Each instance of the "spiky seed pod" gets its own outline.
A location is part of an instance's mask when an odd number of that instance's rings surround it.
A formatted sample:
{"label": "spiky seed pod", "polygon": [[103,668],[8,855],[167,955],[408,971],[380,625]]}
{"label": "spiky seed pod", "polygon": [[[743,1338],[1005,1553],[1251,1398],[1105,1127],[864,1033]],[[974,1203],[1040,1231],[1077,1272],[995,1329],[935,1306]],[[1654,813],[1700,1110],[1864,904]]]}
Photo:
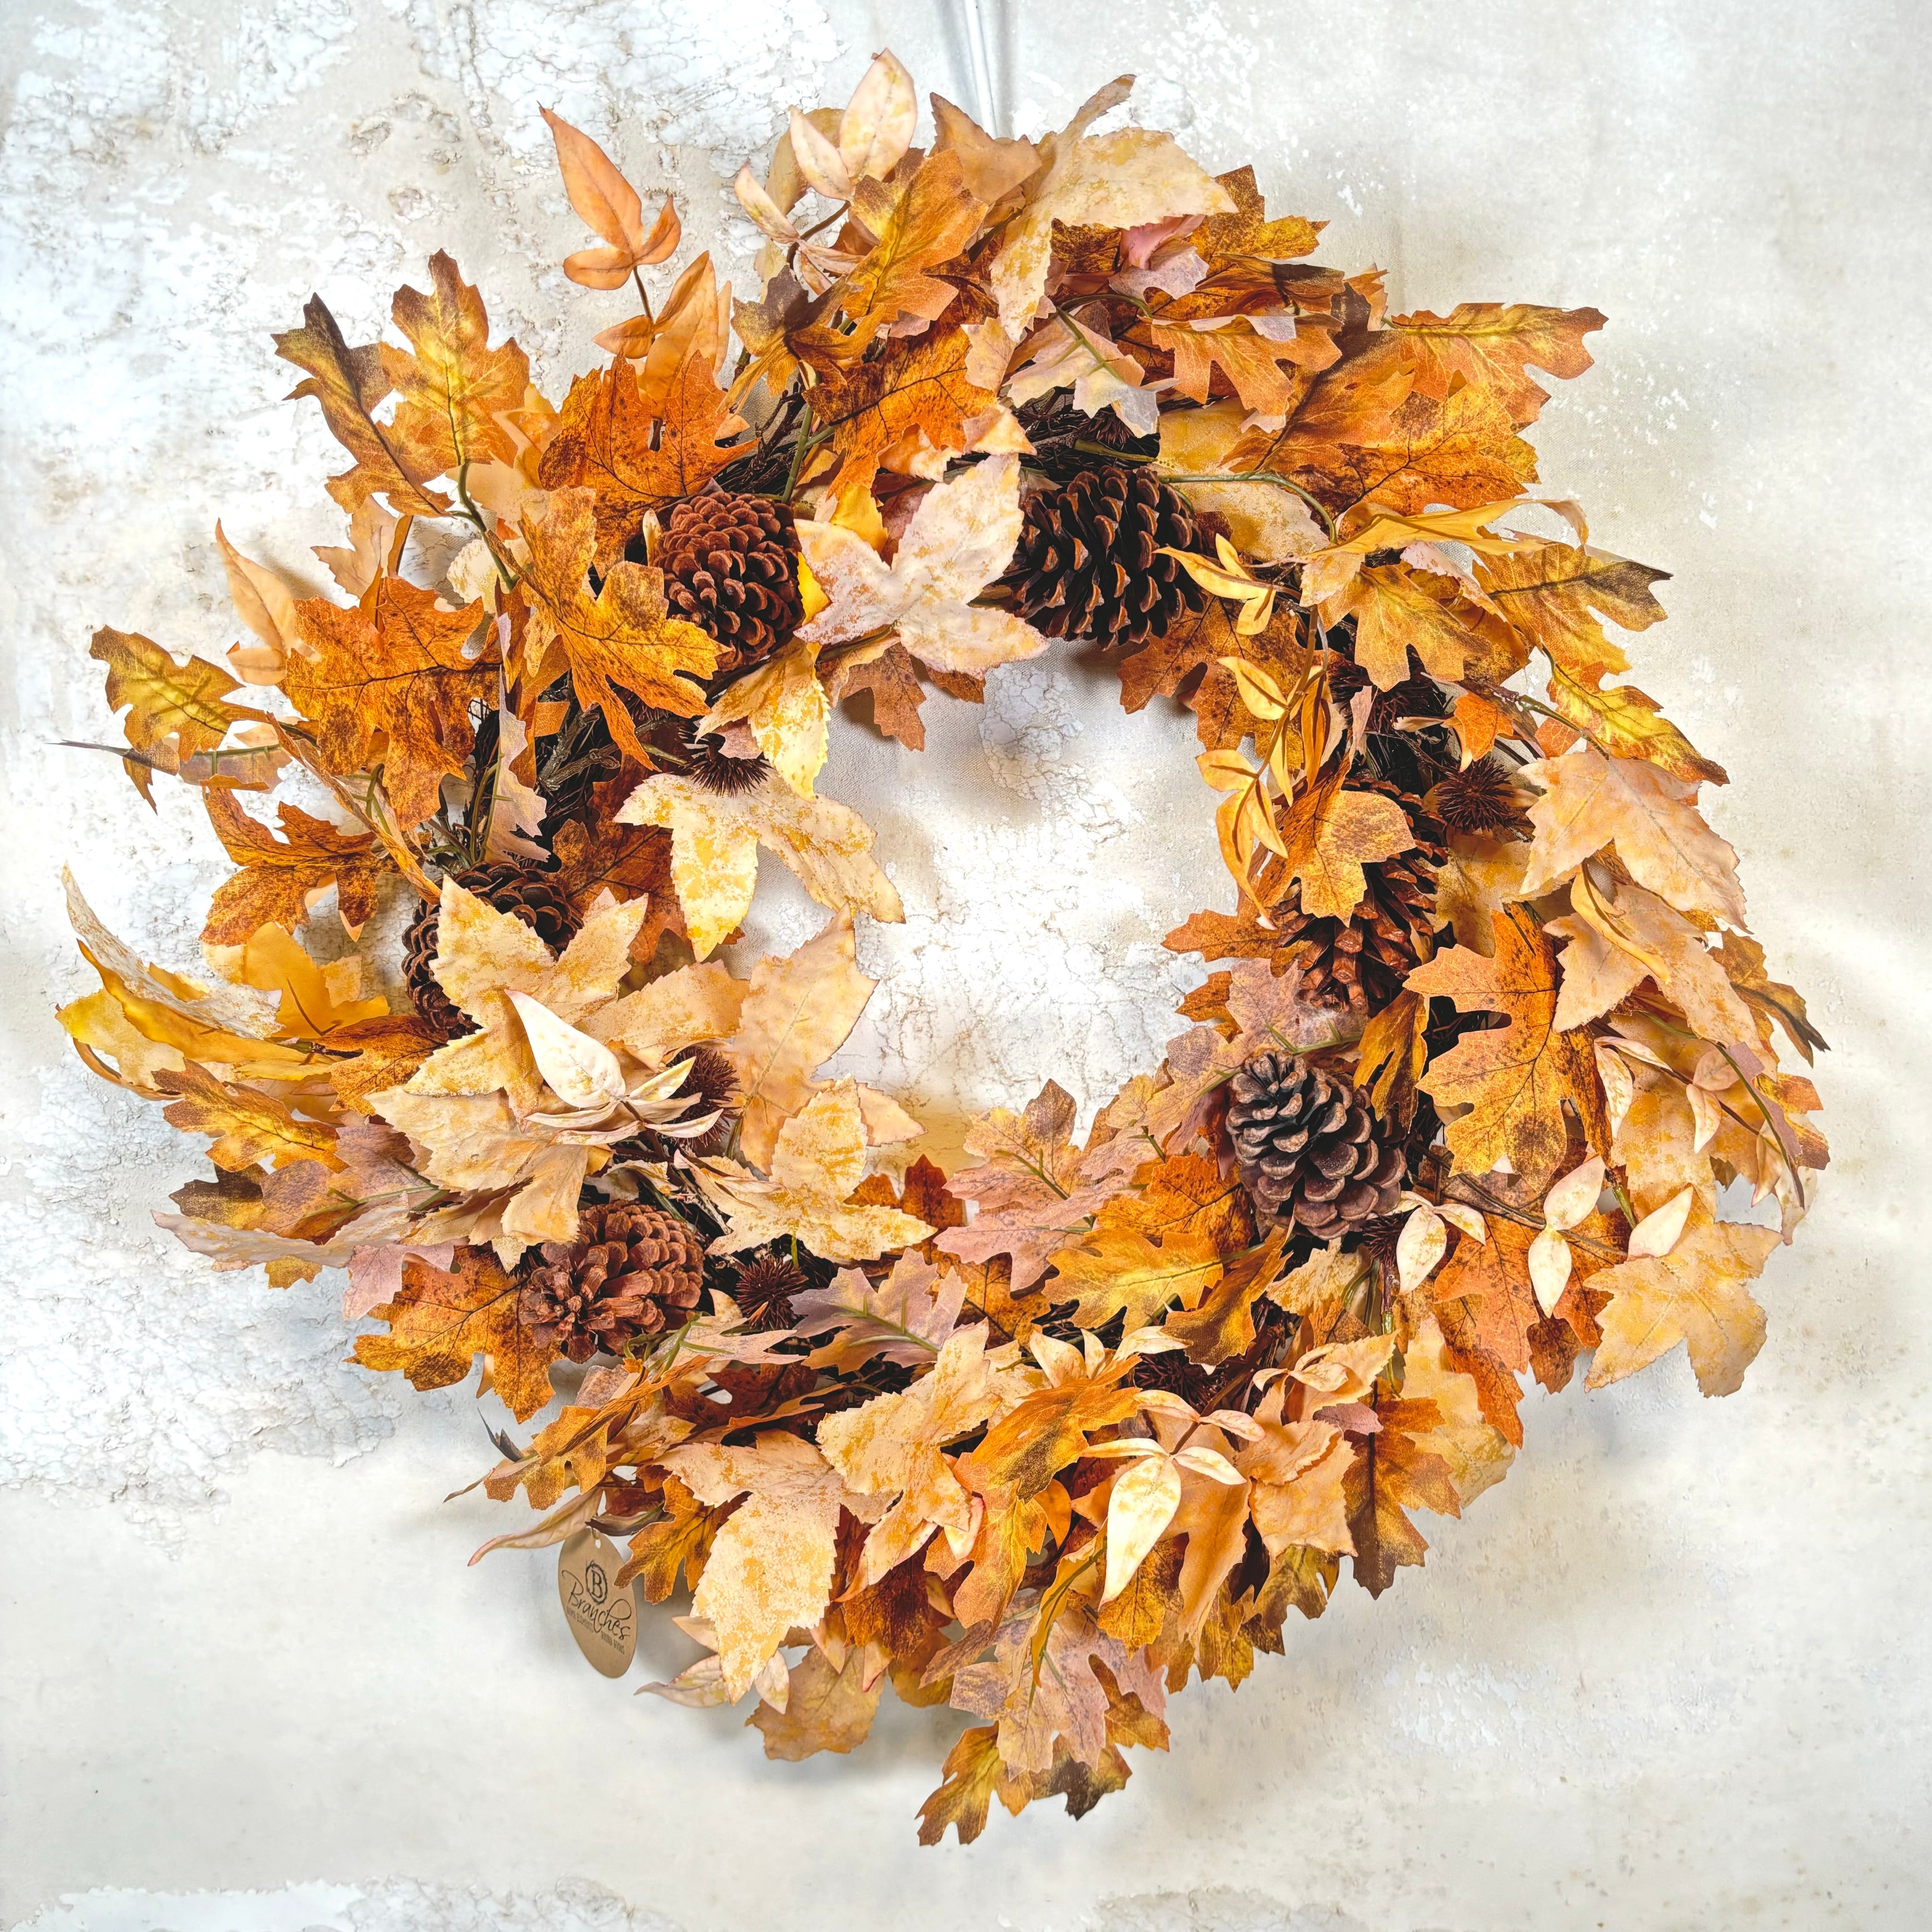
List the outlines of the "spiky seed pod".
{"label": "spiky seed pod", "polygon": [[686,733],[685,774],[698,788],[721,796],[740,796],[756,788],[769,775],[772,767],[761,753],[747,759],[727,754],[721,736],[699,733],[694,729]]}
{"label": "spiky seed pod", "polygon": [[1083,444],[1129,454],[1151,457],[1159,453],[1158,436],[1136,436],[1110,408],[1090,416],[1073,403],[1066,392],[1056,391],[1022,405],[1017,412],[1018,420],[1034,450],[1028,466],[1036,467],[1057,483],[1064,483],[1100,460],[1092,448],[1080,448]]}
{"label": "spiky seed pod", "polygon": [[1204,596],[1174,558],[1159,554],[1164,547],[1185,550],[1195,547],[1197,524],[1185,500],[1150,474],[1107,464],[1080,472],[1061,488],[1039,493],[1029,501],[1014,559],[1001,583],[1012,592],[1016,612],[1049,636],[1090,639],[1106,646],[1136,644],[1166,628],[1184,610],[1200,610]]}
{"label": "spiky seed pod", "polygon": [[[797,574],[800,550],[790,507],[769,499],[714,491],[685,500],[671,510],[652,560],[664,572],[666,597],[673,612],[705,630],[720,646],[716,676],[732,676],[768,658],[802,620],[802,599]],[[642,561],[642,540],[633,538],[626,555]]]}
{"label": "spiky seed pod", "polygon": [[1485,757],[1437,784],[1423,799],[1424,808],[1451,830],[1468,833],[1490,832],[1510,839],[1528,837],[1532,830],[1522,794],[1518,791],[1504,762],[1492,755]]}
{"label": "spiky seed pod", "polygon": [[[560,952],[575,935],[579,923],[576,913],[553,875],[533,866],[510,861],[491,861],[455,874],[456,883],[498,910],[515,916],[532,928],[554,953]],[[475,1030],[475,1024],[450,1000],[435,977],[434,962],[439,942],[440,905],[434,902],[424,908],[408,929],[404,942],[404,975],[408,992],[418,1016],[430,1029],[446,1041]]]}
{"label": "spiky seed pod", "polygon": [[1349,787],[1390,799],[1404,809],[1417,843],[1388,860],[1364,864],[1365,894],[1348,920],[1303,914],[1297,887],[1274,916],[1281,934],[1280,947],[1302,970],[1306,996],[1317,1003],[1366,1013],[1379,1010],[1396,995],[1408,973],[1432,955],[1434,949],[1436,872],[1448,855],[1443,829],[1426,811],[1425,801],[1386,780],[1370,778]]}
{"label": "spiky seed pod", "polygon": [[545,1243],[526,1262],[518,1318],[541,1341],[556,1346],[572,1361],[585,1361],[600,1348],[620,1354],[632,1342],[681,1324],[698,1306],[703,1282],[704,1239],[687,1222],[657,1209],[633,1203],[583,1208],[574,1241]]}
{"label": "spiky seed pod", "polygon": [[1291,1220],[1318,1240],[1333,1240],[1372,1219],[1394,1213],[1406,1177],[1406,1161],[1400,1148],[1383,1144],[1370,1101],[1346,1079],[1322,1071],[1293,1055],[1267,1052],[1250,1060],[1232,1081],[1226,1125],[1242,1178],[1259,1213]]}
{"label": "spiky seed pod", "polygon": [[792,1327],[795,1318],[791,1298],[808,1287],[808,1277],[794,1261],[779,1252],[756,1256],[746,1264],[728,1291],[751,1333],[767,1333]]}

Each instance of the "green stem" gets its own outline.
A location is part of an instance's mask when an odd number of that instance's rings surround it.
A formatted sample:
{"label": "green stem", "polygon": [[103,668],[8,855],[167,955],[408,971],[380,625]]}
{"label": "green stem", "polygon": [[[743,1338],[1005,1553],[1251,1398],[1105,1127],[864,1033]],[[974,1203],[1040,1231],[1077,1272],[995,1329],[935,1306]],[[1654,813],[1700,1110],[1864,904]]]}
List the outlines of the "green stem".
{"label": "green stem", "polygon": [[1308,491],[1286,478],[1261,470],[1246,472],[1205,472],[1201,473],[1162,472],[1162,480],[1169,483],[1261,483],[1283,488],[1301,499],[1318,518],[1332,543],[1336,535],[1336,524],[1323,506]]}

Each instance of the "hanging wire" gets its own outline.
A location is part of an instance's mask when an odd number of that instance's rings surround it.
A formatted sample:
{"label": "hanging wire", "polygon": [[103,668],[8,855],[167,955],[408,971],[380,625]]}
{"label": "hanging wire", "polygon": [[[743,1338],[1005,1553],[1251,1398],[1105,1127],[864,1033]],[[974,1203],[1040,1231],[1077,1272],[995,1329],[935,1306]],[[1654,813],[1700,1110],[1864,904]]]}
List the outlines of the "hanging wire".
{"label": "hanging wire", "polygon": [[999,122],[991,76],[983,19],[979,0],[960,0],[963,32],[972,68],[972,77],[980,124],[992,134],[1000,137],[1005,131]]}

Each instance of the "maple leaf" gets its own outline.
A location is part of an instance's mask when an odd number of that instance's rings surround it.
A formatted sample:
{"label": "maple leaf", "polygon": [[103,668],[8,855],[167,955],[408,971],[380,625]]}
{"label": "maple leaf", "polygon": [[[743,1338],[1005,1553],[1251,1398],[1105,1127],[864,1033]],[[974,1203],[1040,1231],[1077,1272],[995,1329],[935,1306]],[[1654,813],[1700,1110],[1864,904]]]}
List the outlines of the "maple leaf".
{"label": "maple leaf", "polygon": [[922,1548],[936,1529],[944,1532],[954,1558],[964,1558],[973,1544],[971,1498],[939,1445],[968,1434],[1005,1412],[1018,1395],[1006,1389],[986,1359],[986,1328],[982,1324],[951,1335],[932,1361],[931,1371],[902,1394],[886,1394],[821,1421],[817,1436],[820,1451],[854,1493],[890,1499],[890,1506],[868,1533],[859,1573],[860,1582],[870,1586]]}
{"label": "maple leaf", "polygon": [[1033,182],[1027,205],[1007,227],[991,268],[990,283],[1003,328],[1017,340],[1045,296],[1055,224],[1129,229],[1184,215],[1230,215],[1238,210],[1229,193],[1190,158],[1168,134],[1127,127],[1104,135],[1060,135],[1048,166]]}
{"label": "maple leaf", "polygon": [[1461,946],[1447,949],[1411,973],[1406,984],[1415,992],[1452,998],[1460,1012],[1493,1011],[1509,1016],[1504,1028],[1465,1035],[1451,1050],[1432,1060],[1419,1085],[1442,1104],[1469,1103],[1471,1111],[1450,1123],[1446,1131],[1456,1171],[1481,1174],[1506,1157],[1528,1186],[1539,1187],[1558,1169],[1568,1144],[1564,1102],[1574,1106],[1593,1144],[1604,1145],[1608,1133],[1587,1036],[1560,1031],[1555,1026],[1558,976],[1554,952],[1532,913],[1513,908],[1494,916],[1495,957],[1488,959]]}
{"label": "maple leaf", "polygon": [[926,158],[892,205],[890,214],[877,229],[877,244],[843,279],[836,299],[848,320],[856,325],[844,355],[854,362],[883,326],[903,316],[934,321],[957,297],[957,286],[926,272],[952,260],[977,231],[987,206],[967,189],[962,158],[955,152],[938,152]]}
{"label": "maple leaf", "polygon": [[933,153],[956,153],[961,160],[963,183],[969,192],[992,208],[1036,171],[1041,164],[1039,150],[1030,140],[999,138],[989,134],[955,104],[934,93],[929,95],[935,132]]}
{"label": "maple leaf", "polygon": [[192,1064],[177,1071],[160,1070],[153,1075],[153,1084],[161,1091],[183,1096],[164,1111],[166,1119],[177,1127],[215,1136],[209,1154],[217,1166],[231,1169],[244,1168],[266,1159],[278,1168],[299,1160],[318,1159],[331,1166],[340,1165],[334,1153],[334,1130],[328,1126],[297,1117],[286,1103],[256,1090],[220,1081]]}
{"label": "maple leaf", "polygon": [[1612,1298],[1598,1318],[1604,1335],[1586,1384],[1599,1388],[1633,1374],[1682,1342],[1685,1345],[1700,1389],[1707,1397],[1735,1393],[1765,1340],[1765,1314],[1744,1286],[1758,1275],[1781,1238],[1776,1229],[1718,1222],[1702,1200],[1694,1201],[1684,1229],[1668,1254],[1625,1262],[1595,1275],[1592,1286]]}
{"label": "maple leaf", "polygon": [[915,752],[925,748],[925,730],[920,712],[926,695],[914,661],[902,644],[896,640],[886,644],[878,656],[846,658],[840,665],[827,694],[834,704],[868,694],[872,701],[872,720],[876,729],[884,736],[896,740]]}
{"label": "maple leaf", "polygon": [[884,1688],[884,1677],[868,1679],[869,1664],[863,1649],[856,1646],[848,1649],[837,1667],[817,1648],[789,1671],[786,1702],[782,1712],[762,1700],[748,1720],[764,1734],[765,1754],[771,1759],[796,1762],[822,1750],[848,1754],[865,1740],[874,1721]]}
{"label": "maple leaf", "polygon": [[1280,830],[1288,880],[1300,880],[1301,908],[1307,916],[1347,920],[1360,902],[1367,885],[1363,866],[1412,848],[1416,842],[1406,814],[1394,800],[1345,786],[1346,768],[1339,764],[1333,772],[1303,791],[1280,820]]}
{"label": "maple leaf", "polygon": [[812,1075],[844,1043],[878,983],[856,968],[856,938],[850,915],[840,914],[790,956],[763,957],[752,971],[735,1034],[721,1046],[739,1074],[741,1150],[755,1166],[768,1168],[779,1128],[820,1090]]}
{"label": "maple leaf", "polygon": [[998,406],[998,397],[970,381],[964,373],[973,346],[962,328],[934,328],[904,342],[891,342],[880,358],[826,376],[812,392],[814,421],[841,460],[835,479],[841,490],[868,484],[880,467],[908,473],[930,474],[933,461],[968,447],[968,419],[983,417]]}
{"label": "maple leaf", "polygon": [[756,882],[758,848],[761,844],[784,860],[813,898],[827,908],[849,914],[862,910],[884,922],[898,923],[904,916],[898,892],[869,854],[874,834],[854,812],[822,796],[804,799],[773,779],[747,793],[729,796],[707,792],[682,778],[660,775],[640,784],[615,814],[619,823],[667,826],[672,834],[672,874],[693,951],[702,959],[730,935],[748,912]]}
{"label": "maple leaf", "polygon": [[[123,761],[128,776],[152,808],[152,771],[177,772],[191,759],[204,758],[212,774],[219,774],[222,760],[205,759],[222,745],[232,725],[246,722],[266,722],[266,713],[226,702],[226,694],[240,688],[236,678],[196,656],[178,663],[163,647],[143,636],[102,627],[94,634],[88,655],[106,665],[106,694],[110,711],[128,710],[122,728],[133,755]],[[237,771],[245,778],[246,754],[234,760]]]}
{"label": "maple leaf", "polygon": [[1580,746],[1561,758],[1543,759],[1522,767],[1522,776],[1544,790],[1528,813],[1535,832],[1520,892],[1525,899],[1541,896],[1611,843],[1633,878],[1682,913],[1708,913],[1741,928],[1745,919],[1734,850],[1706,824],[1694,806],[1696,787],[1644,762],[1606,758],[1589,746]]}
{"label": "maple leaf", "polygon": [[1075,1110],[1072,1096],[1050,1080],[1021,1114],[998,1108],[974,1120],[964,1137],[964,1151],[982,1157],[982,1165],[952,1176],[947,1186],[955,1197],[975,1204],[975,1217],[964,1226],[946,1231],[938,1240],[939,1250],[972,1263],[982,1263],[1001,1253],[1011,1256],[1011,1293],[1022,1295],[1046,1270],[1071,1234],[1084,1232],[1090,1218],[1125,1182],[1118,1179],[1093,1184],[1084,1182],[1070,1138]]}
{"label": "maple leaf", "polygon": [[726,1700],[742,1696],[794,1625],[810,1628],[824,1616],[832,1582],[836,1525],[842,1506],[869,1516],[867,1504],[848,1492],[838,1473],[813,1445],[784,1432],[767,1432],[746,1448],[687,1443],[661,1452],[658,1458],[700,1502],[713,1507],[746,1498],[718,1530],[693,1599],[693,1614],[712,1624]]}
{"label": "maple leaf", "polygon": [[1322,604],[1322,616],[1331,627],[1349,615],[1356,620],[1356,658],[1378,689],[1389,690],[1408,676],[1411,650],[1431,675],[1452,683],[1472,675],[1499,683],[1526,663],[1528,653],[1507,622],[1467,596],[1458,579],[1398,562],[1360,569],[1345,590]]}
{"label": "maple leaf", "polygon": [[518,1283],[483,1249],[458,1249],[452,1269],[442,1271],[414,1257],[404,1262],[402,1288],[394,1298],[371,1312],[391,1330],[387,1336],[361,1335],[354,1340],[355,1359],[377,1372],[400,1370],[419,1390],[442,1388],[463,1381],[479,1352],[488,1358],[492,1386],[518,1420],[524,1420],[551,1400],[548,1369],[557,1352],[538,1341],[518,1317]]}
{"label": "maple leaf", "polygon": [[263,924],[275,923],[291,932],[304,922],[332,884],[336,887],[338,916],[352,939],[375,910],[378,886],[390,862],[371,835],[347,833],[286,802],[277,807],[282,838],[223,793],[210,790],[202,793],[204,806],[226,852],[242,868],[215,890],[202,936],[212,946],[241,944]]}
{"label": "maple leaf", "polygon": [[669,195],[652,230],[644,229],[641,199],[598,142],[547,108],[539,110],[551,131],[566,190],[574,212],[608,244],[603,249],[580,250],[567,257],[562,266],[568,278],[580,286],[607,290],[621,286],[637,268],[662,262],[676,252],[682,229]]}
{"label": "maple leaf", "polygon": [[1011,558],[1022,526],[1018,458],[994,456],[927,494],[902,535],[892,565],[884,563],[861,534],[835,523],[802,522],[796,526],[806,562],[830,601],[826,608],[800,629],[799,637],[818,646],[832,645],[891,627],[911,655],[942,670],[981,674],[997,665],[1036,655],[1048,639],[1009,611],[972,607],[971,600],[1004,571]]}
{"label": "maple leaf", "polygon": [[864,1261],[925,1240],[933,1231],[926,1223],[892,1208],[849,1204],[849,1198],[864,1178],[866,1142],[858,1089],[849,1078],[824,1090],[778,1131],[767,1183],[705,1172],[701,1184],[730,1213],[730,1226],[711,1245],[714,1254],[736,1252],[771,1240],[791,1238],[826,1259],[840,1262]]}
{"label": "maple leaf", "polygon": [[764,664],[728,686],[696,728],[701,734],[721,734],[738,724],[747,727],[757,748],[796,794],[809,799],[813,794],[814,782],[828,756],[830,699],[820,678],[818,644],[802,635],[794,635]]}
{"label": "maple leaf", "polygon": [[1211,1288],[1222,1275],[1222,1257],[1212,1238],[1198,1232],[1182,1232],[1158,1246],[1137,1228],[1096,1227],[1076,1245],[1061,1250],[1050,1257],[1055,1274],[1051,1298],[1058,1302],[1070,1292],[1078,1298],[1073,1319],[1082,1329],[1098,1329],[1115,1313],[1125,1310],[1124,1329],[1128,1332],[1153,1322],[1175,1298],[1191,1297]]}
{"label": "maple leaf", "polygon": [[557,885],[580,917],[586,914],[606,890],[622,902],[642,898],[648,908],[633,946],[640,959],[652,956],[664,932],[683,932],[682,915],[671,880],[671,837],[662,827],[618,825],[606,806],[596,812],[589,826],[572,819],[556,830],[550,842]]}
{"label": "maple leaf", "polygon": [[1481,388],[1497,398],[1518,428],[1535,420],[1550,394],[1526,373],[1531,364],[1561,379],[1573,379],[1592,366],[1592,358],[1581,341],[1583,335],[1604,327],[1606,317],[1592,308],[1570,311],[1522,304],[1462,303],[1445,318],[1424,311],[1390,318],[1388,326],[1406,353],[1418,392],[1441,400],[1464,382]]}
{"label": "maple leaf", "polygon": [[610,566],[594,599],[586,582],[595,542],[592,525],[596,500],[588,489],[554,488],[535,523],[526,516],[520,526],[530,553],[523,581],[533,602],[524,653],[539,682],[552,645],[569,670],[580,705],[600,707],[614,740],[624,752],[647,767],[652,764],[620,691],[631,691],[647,706],[690,718],[703,712],[706,700],[697,680],[711,674],[716,664],[716,644],[705,632],[669,613],[661,571],[622,560]]}
{"label": "maple leaf", "polygon": [[454,260],[440,250],[429,260],[433,290],[428,296],[406,286],[394,298],[392,318],[412,346],[412,356],[387,344],[378,345],[383,370],[398,399],[390,434],[408,448],[412,463],[428,465],[425,474],[457,474],[472,461],[514,462],[517,441],[497,417],[520,408],[529,384],[528,358],[513,340],[489,350],[488,316],[476,287],[463,282]]}
{"label": "maple leaf", "polygon": [[1621,647],[1607,638],[1596,614],[1600,613],[1624,631],[1641,631],[1663,620],[1666,614],[1650,590],[1652,584],[1668,580],[1670,574],[1580,544],[1546,542],[1525,544],[1504,554],[1478,556],[1474,573],[1492,603],[1528,642],[1544,650],[1553,662],[1574,678],[1592,686],[1604,676],[1629,668]]}
{"label": "maple leaf", "polygon": [[1726,783],[1729,778],[1724,768],[1700,754],[1676,726],[1662,716],[1658,703],[1634,686],[1594,688],[1568,675],[1560,666],[1553,666],[1549,688],[1554,709],[1599,748],[1616,756],[1645,760],[1687,781]]}
{"label": "maple leaf", "polygon": [[546,490],[556,491],[586,486],[595,492],[595,554],[600,568],[616,564],[647,510],[667,513],[671,506],[697,493],[739,452],[725,443],[746,426],[730,410],[706,355],[687,355],[661,385],[643,386],[634,364],[620,356],[608,370],[590,371],[574,381],[538,466],[538,480]]}
{"label": "maple leaf", "polygon": [[398,821],[406,828],[418,824],[437,809],[442,778],[462,776],[475,740],[468,713],[472,701],[494,702],[500,677],[493,652],[470,658],[464,649],[483,616],[479,603],[452,610],[434,593],[397,576],[378,578],[358,604],[345,608],[319,597],[297,606],[304,652],[290,658],[284,687],[312,731],[322,760],[329,770],[343,776],[382,766],[384,792]]}
{"label": "maple leaf", "polygon": [[440,516],[450,510],[450,498],[427,487],[436,470],[434,458],[411,450],[397,429],[377,423],[372,412],[389,394],[392,384],[379,344],[350,347],[329,310],[314,295],[304,307],[303,327],[274,335],[277,355],[308,372],[286,400],[314,398],[332,434],[356,460],[350,470],[328,479],[328,493],[346,512],[356,513],[373,495],[386,495],[393,511],[401,515]]}

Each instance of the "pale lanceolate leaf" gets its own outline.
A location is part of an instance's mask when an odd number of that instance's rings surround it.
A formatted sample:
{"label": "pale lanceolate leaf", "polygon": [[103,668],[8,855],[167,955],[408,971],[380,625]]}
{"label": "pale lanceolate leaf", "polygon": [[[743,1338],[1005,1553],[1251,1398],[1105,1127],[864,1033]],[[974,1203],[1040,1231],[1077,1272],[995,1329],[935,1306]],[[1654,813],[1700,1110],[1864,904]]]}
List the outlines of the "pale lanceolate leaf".
{"label": "pale lanceolate leaf", "polygon": [[1572,1272],[1573,1256],[1569,1244],[1555,1226],[1550,1226],[1538,1233],[1528,1249],[1527,1262],[1533,1290],[1545,1316],[1552,1315]]}

